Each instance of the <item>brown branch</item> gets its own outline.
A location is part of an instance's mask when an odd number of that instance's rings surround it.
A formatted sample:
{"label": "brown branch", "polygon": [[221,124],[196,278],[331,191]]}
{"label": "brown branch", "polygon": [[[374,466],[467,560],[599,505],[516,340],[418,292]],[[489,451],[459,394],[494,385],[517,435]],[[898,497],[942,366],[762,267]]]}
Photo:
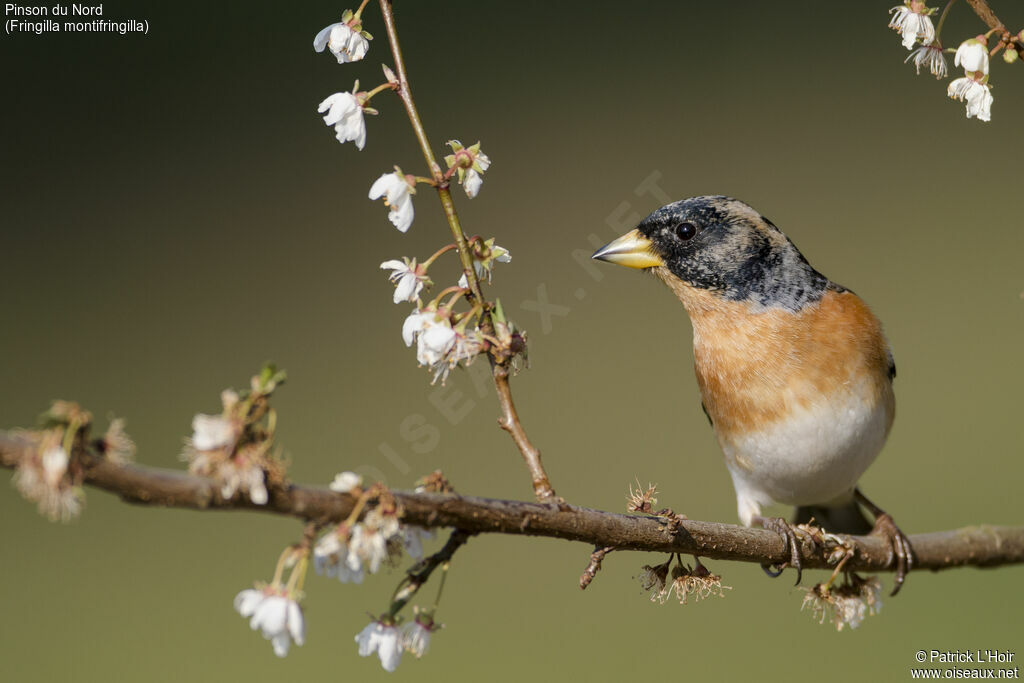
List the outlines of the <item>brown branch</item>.
{"label": "brown branch", "polygon": [[591,553],[589,562],[579,581],[580,590],[585,590],[590,584],[596,576],[597,572],[600,571],[603,559],[616,548],[610,546],[602,548],[598,547]]}
{"label": "brown branch", "polygon": [[520,422],[513,400],[508,378],[509,372],[507,365],[494,364],[492,369],[494,381],[502,413],[498,424],[509,433],[520,452],[530,472],[535,494],[539,501],[558,501],[556,494],[550,483],[541,461],[540,451],[532,444]]}
{"label": "brown branch", "polygon": [[[696,555],[704,558],[770,564],[785,563],[790,555],[781,537],[772,531],[688,519],[618,514],[564,504],[556,505],[443,494],[394,492],[395,500],[402,506],[404,522],[431,528],[450,527],[469,533],[493,533],[549,537],[585,543],[593,547]],[[267,505],[257,505],[239,495],[224,499],[215,480],[179,472],[136,465],[119,465],[86,452],[80,456],[85,484],[111,492],[129,503],[206,510],[248,510],[288,516],[319,523],[340,522],[347,518],[355,504],[355,497],[321,488],[293,485],[271,488]],[[914,569],[936,570],[964,566],[988,567],[1024,563],[1024,528],[980,525],[910,537],[915,555]],[[891,571],[891,550],[883,539],[871,536],[852,536],[851,540],[857,555],[848,563],[851,570]],[[34,446],[15,434],[0,432],[0,465],[12,469]],[[801,549],[804,568],[829,568],[825,552],[806,543]]]}
{"label": "brown branch", "polygon": [[987,0],[966,0],[977,15],[990,29],[999,30],[1005,32],[1006,28],[1002,21],[999,20],[989,6]]}

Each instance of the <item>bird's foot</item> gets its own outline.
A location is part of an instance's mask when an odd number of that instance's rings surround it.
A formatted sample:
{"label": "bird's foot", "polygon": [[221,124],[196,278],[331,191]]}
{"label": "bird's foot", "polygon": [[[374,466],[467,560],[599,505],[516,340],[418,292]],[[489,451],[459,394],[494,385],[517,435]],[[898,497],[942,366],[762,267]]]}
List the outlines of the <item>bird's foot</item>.
{"label": "bird's foot", "polygon": [[802,567],[800,545],[796,531],[787,521],[781,518],[768,518],[759,516],[754,518],[754,523],[759,524],[766,530],[773,531],[781,536],[790,553],[790,560],[779,565],[763,564],[761,566],[765,573],[774,578],[780,576],[787,566],[795,569],[797,574],[796,585],[800,584],[802,577]]}
{"label": "bird's foot", "polygon": [[890,514],[882,513],[876,517],[874,528],[870,534],[887,539],[890,545],[890,566],[894,561],[896,566],[893,590],[890,595],[895,596],[900,590],[904,582],[907,572],[913,567],[913,552],[908,537],[898,528]]}
{"label": "bird's foot", "polygon": [[855,491],[855,498],[868,508],[875,517],[875,523],[871,535],[881,537],[887,540],[890,546],[889,565],[895,564],[894,588],[889,595],[895,596],[900,590],[904,582],[906,575],[913,567],[913,550],[908,538],[899,528],[890,515],[866,498],[859,489]]}

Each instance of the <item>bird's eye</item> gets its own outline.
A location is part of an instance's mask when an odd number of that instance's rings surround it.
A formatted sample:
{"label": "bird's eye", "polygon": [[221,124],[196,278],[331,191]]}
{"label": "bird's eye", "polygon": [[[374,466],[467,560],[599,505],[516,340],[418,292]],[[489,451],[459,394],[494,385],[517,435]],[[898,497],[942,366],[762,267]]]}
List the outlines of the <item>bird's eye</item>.
{"label": "bird's eye", "polygon": [[673,230],[676,237],[682,241],[687,241],[691,239],[696,235],[698,231],[696,226],[689,222],[683,222],[673,226]]}

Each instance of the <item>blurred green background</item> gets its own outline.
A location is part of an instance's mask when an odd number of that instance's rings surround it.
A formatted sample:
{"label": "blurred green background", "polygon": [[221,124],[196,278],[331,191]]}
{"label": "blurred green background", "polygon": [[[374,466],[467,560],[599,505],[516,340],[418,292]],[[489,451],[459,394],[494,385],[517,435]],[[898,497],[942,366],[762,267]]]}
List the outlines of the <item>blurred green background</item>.
{"label": "blurred green background", "polygon": [[[573,258],[620,233],[662,203],[657,193],[635,189],[651,177],[673,199],[714,192],[743,198],[784,229],[818,269],[863,295],[884,322],[898,362],[898,418],[886,449],[862,484],[911,534],[978,523],[1022,524],[1021,347],[1024,317],[1019,155],[1024,66],[993,63],[993,122],[971,122],[931,76],[915,76],[897,35],[886,27],[889,3],[483,3],[399,2],[396,13],[416,97],[437,153],[446,139],[479,140],[494,162],[478,199],[455,196],[467,233],[494,237],[514,255],[489,288],[530,336],[531,368],[513,381],[516,400],[559,493],[577,504],[622,511],[630,482],[659,482],[661,503],[697,519],[736,521],[732,486],[700,407],[692,371],[689,321],[677,301],[650,277]],[[381,62],[390,62],[378,8],[367,8],[364,27],[376,36],[366,61],[345,67],[311,49],[312,37],[346,7],[329,3],[104,3],[105,18],[149,19],[150,35],[5,35],[0,40],[3,94],[0,426],[29,426],[54,397],[77,400],[100,416],[125,416],[143,463],[174,468],[194,412],[215,412],[222,387],[242,386],[267,358],[288,369],[290,381],[278,395],[279,434],[296,481],[326,484],[338,470],[355,469],[399,488],[440,467],[462,493],[529,499],[528,476],[510,440],[495,425],[496,401],[463,372],[437,390],[399,337],[407,306],[395,306],[380,262],[403,255],[425,257],[447,240],[443,216],[429,190],[420,190],[412,231],[400,235],[365,193],[373,180],[397,162],[408,172],[426,172],[397,99],[380,96],[364,152],[339,144],[314,110],[331,92],[379,83]],[[476,538],[456,557],[438,619],[447,624],[421,662],[407,657],[394,677],[423,680],[617,680],[684,676],[707,680],[907,680],[918,649],[1024,649],[1019,568],[911,575],[902,594],[856,631],[838,633],[799,612],[802,592],[745,564],[709,563],[734,590],[702,604],[653,606],[632,577],[656,556],[614,553],[586,593],[575,586],[591,548],[548,539]],[[307,643],[281,661],[230,607],[234,593],[272,574],[278,552],[301,533],[296,522],[243,513],[204,513],[131,507],[91,490],[84,517],[69,525],[47,523],[12,488],[1,493],[0,679],[7,681],[275,681],[310,677],[385,678],[377,659],[359,659],[352,638],[386,601],[401,571],[375,576],[359,588],[312,576],[307,585]],[[979,31],[979,21],[960,2],[943,32],[949,44]],[[993,1],[1011,27],[1024,22],[1020,5]],[[453,258],[430,272],[441,287],[457,276]],[[436,438],[426,445],[405,438],[425,424]],[[543,300],[561,307],[545,321],[536,309]]]}

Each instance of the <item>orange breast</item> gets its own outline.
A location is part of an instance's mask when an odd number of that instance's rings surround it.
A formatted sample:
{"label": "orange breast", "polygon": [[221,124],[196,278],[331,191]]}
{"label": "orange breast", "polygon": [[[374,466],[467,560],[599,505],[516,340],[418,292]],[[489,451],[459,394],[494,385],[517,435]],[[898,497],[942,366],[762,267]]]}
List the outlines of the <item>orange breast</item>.
{"label": "orange breast", "polygon": [[713,293],[662,277],[685,304],[693,323],[695,368],[704,404],[720,437],[762,429],[785,418],[794,409],[823,404],[847,391],[870,392],[865,398],[872,402],[885,398],[891,404],[888,349],[880,324],[864,302],[852,292],[827,292],[819,301],[796,313],[778,308],[760,308],[744,302],[728,301]]}

